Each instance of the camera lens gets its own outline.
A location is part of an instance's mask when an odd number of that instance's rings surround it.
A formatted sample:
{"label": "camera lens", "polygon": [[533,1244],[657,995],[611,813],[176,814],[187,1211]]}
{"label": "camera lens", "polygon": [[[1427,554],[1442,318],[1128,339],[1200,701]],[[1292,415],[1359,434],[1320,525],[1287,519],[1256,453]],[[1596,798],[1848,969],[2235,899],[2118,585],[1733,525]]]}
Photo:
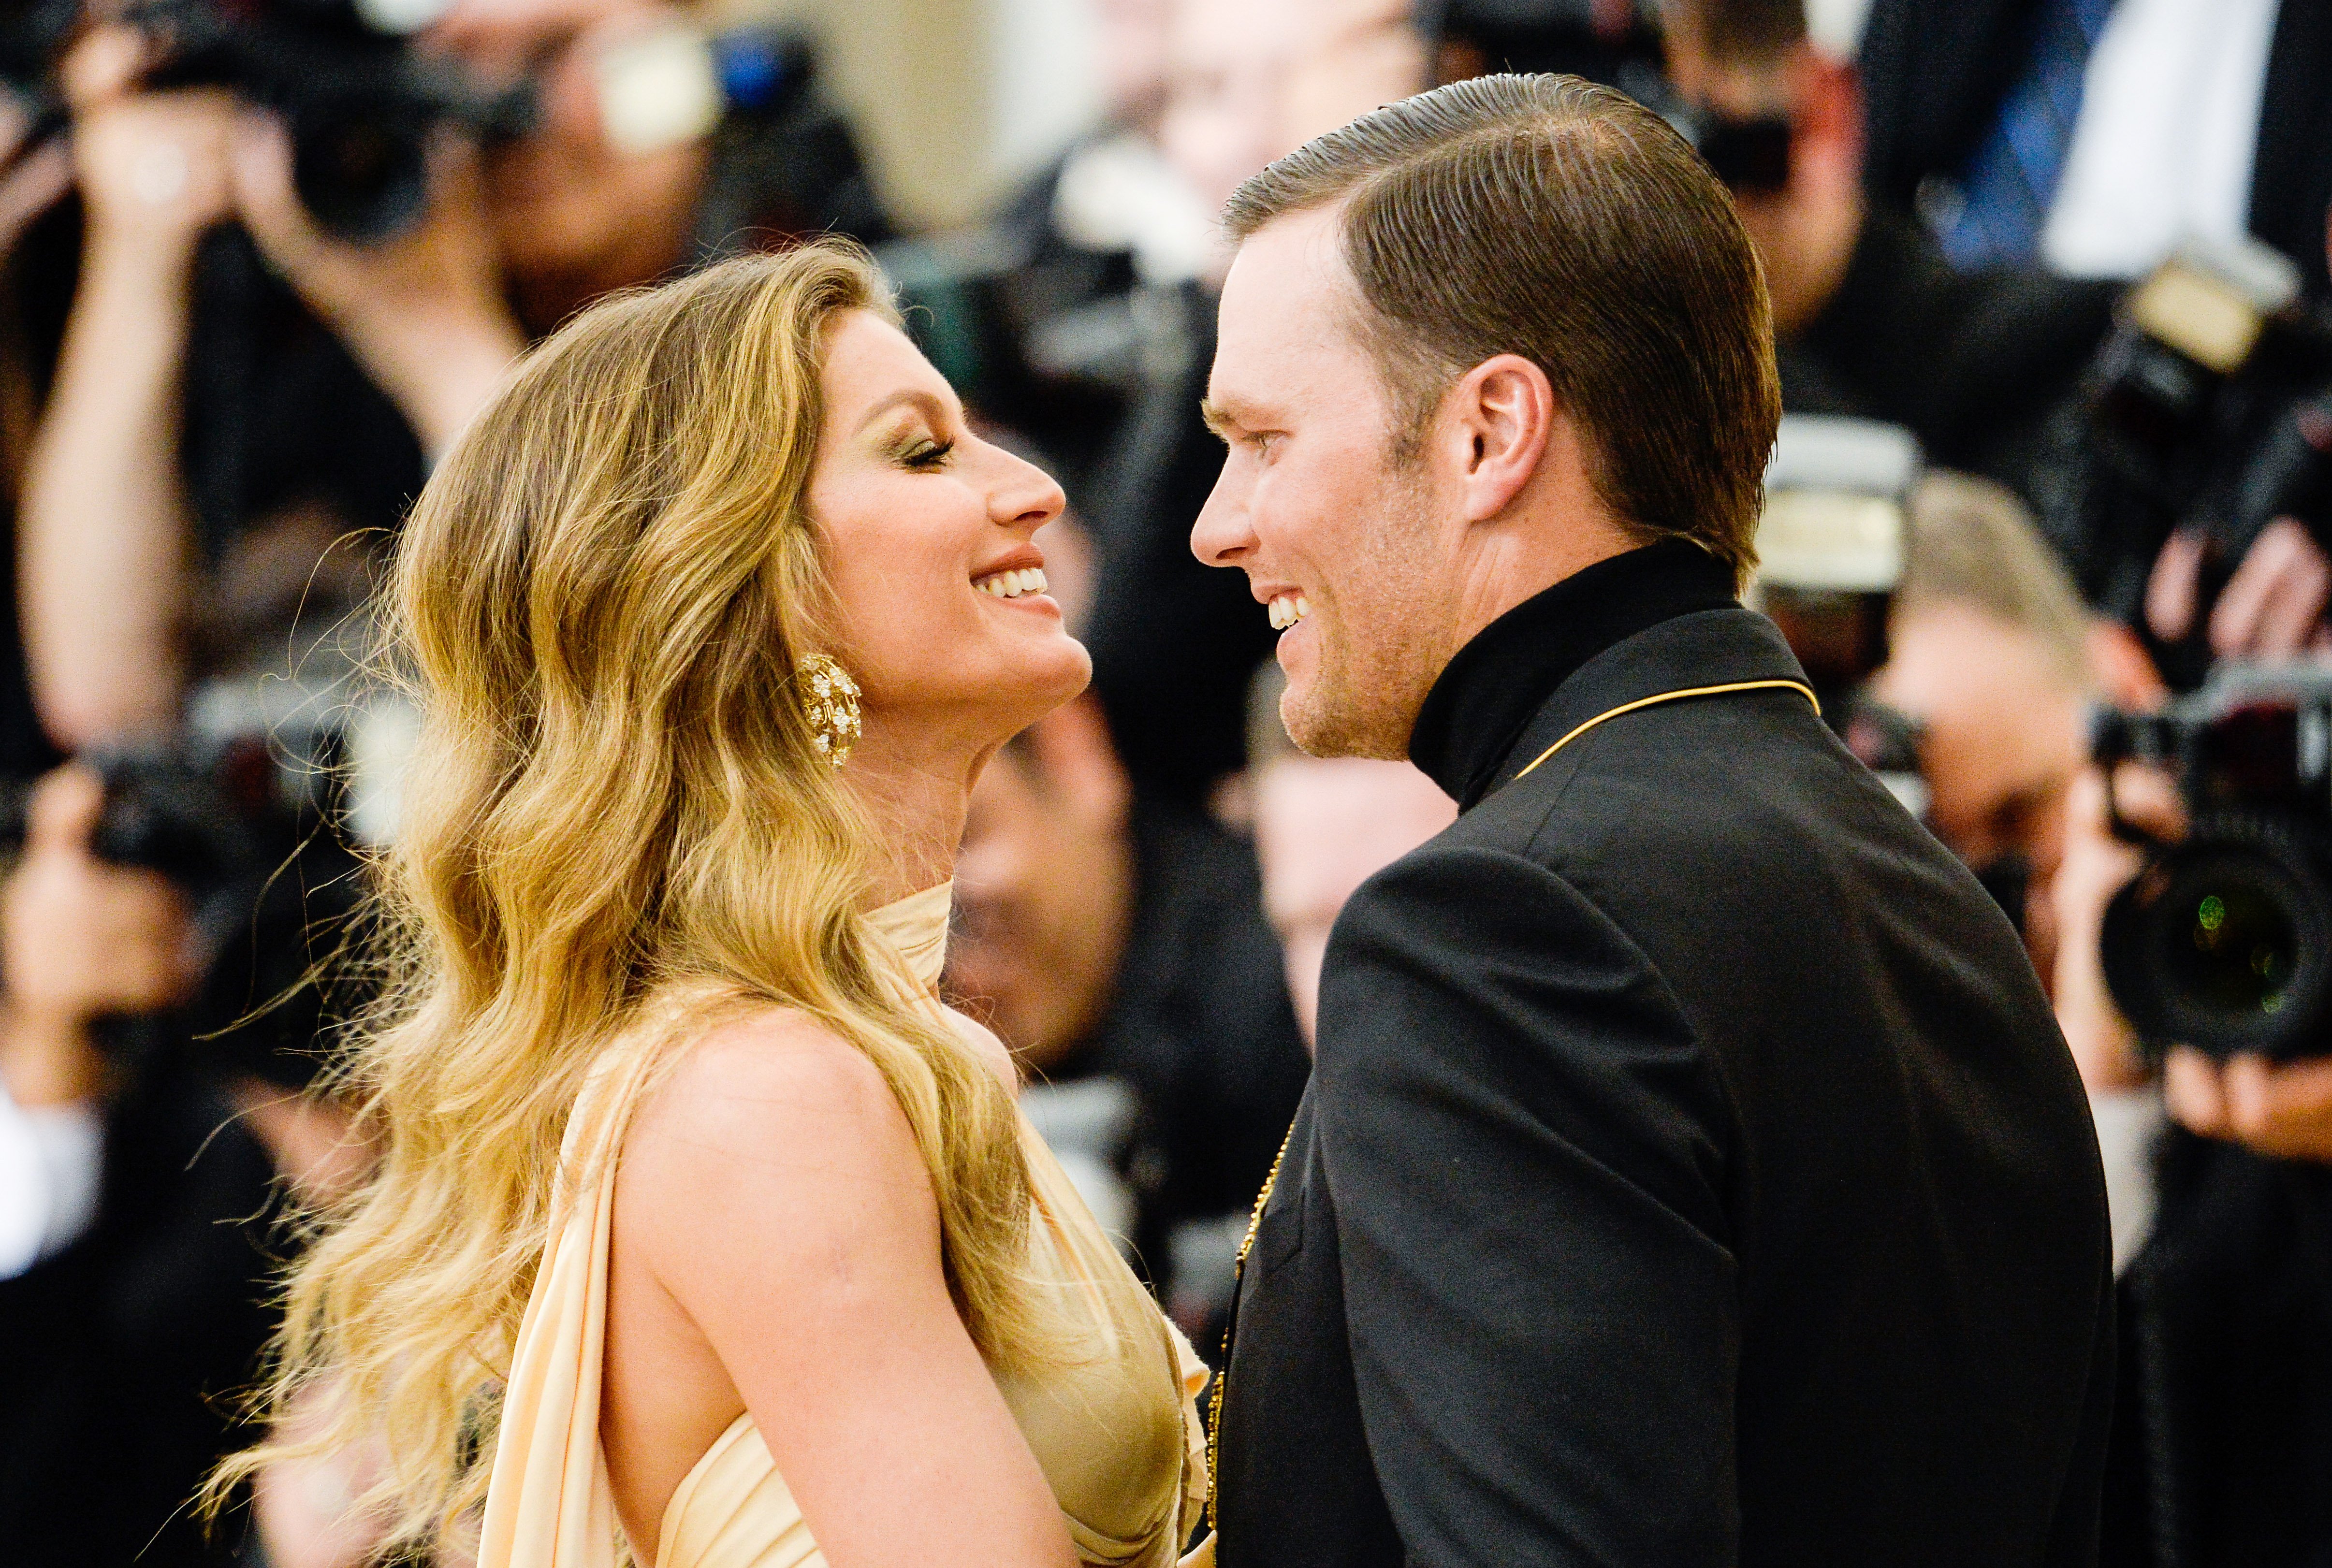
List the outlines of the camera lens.
{"label": "camera lens", "polygon": [[2202,1007],[2236,1013],[2274,1013],[2284,1004],[2296,968],[2295,934],[2289,913],[2271,894],[2237,873],[2208,880],[2185,913],[2187,942],[2169,942],[2172,982]]}
{"label": "camera lens", "polygon": [[355,101],[305,107],[292,117],[295,182],[303,203],[321,225],[347,238],[362,241],[381,239],[401,232],[422,215],[427,204],[426,125],[416,123],[405,104]]}
{"label": "camera lens", "polygon": [[2185,842],[2162,851],[2107,909],[2103,946],[2107,981],[2116,999],[2152,1049],[2184,1043],[2220,1056],[2253,1052],[2270,1056],[2321,1054],[2332,1009],[2332,972],[2327,972],[2327,944],[2332,938],[2332,855],[2300,824],[2242,816],[2200,820]]}

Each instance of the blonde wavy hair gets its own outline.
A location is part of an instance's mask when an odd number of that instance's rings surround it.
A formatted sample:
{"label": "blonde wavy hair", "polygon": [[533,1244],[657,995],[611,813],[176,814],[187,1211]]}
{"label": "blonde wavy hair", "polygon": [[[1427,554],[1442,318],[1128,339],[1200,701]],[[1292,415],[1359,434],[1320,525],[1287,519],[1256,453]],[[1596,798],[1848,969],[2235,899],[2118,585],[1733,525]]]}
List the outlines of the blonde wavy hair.
{"label": "blonde wavy hair", "polygon": [[[1047,1352],[1042,1305],[1024,1286],[1031,1195],[1012,1104],[993,1071],[899,998],[894,959],[858,914],[870,888],[867,827],[814,741],[793,682],[798,656],[817,647],[826,590],[818,538],[804,506],[822,415],[819,373],[827,328],[852,310],[896,317],[862,252],[827,242],[723,263],[679,282],[598,303],[535,349],[432,476],[406,527],[384,594],[389,652],[423,717],[395,846],[378,865],[387,996],[354,1037],[342,1077],[384,1152],[370,1181],[328,1216],[293,1275],[263,1412],[278,1437],[230,1460],[209,1483],[213,1508],[272,1461],[385,1443],[388,1473],[360,1506],[387,1519],[389,1556],[446,1542],[483,1498],[505,1373],[549,1229],[563,1128],[594,1057],[656,997],[678,986],[815,1014],[875,1062],[909,1118],[939,1202],[945,1271],[970,1336],[995,1365],[1024,1365]],[[302,1409],[295,1441],[286,1421],[311,1387],[330,1390],[322,1416]]]}

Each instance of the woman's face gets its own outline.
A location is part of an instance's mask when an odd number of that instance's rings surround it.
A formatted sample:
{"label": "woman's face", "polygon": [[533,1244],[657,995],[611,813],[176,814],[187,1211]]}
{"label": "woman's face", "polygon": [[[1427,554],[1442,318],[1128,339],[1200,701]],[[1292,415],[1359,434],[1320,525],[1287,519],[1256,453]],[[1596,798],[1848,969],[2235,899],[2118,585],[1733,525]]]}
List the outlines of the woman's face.
{"label": "woman's face", "polygon": [[1044,588],[1044,557],[1030,537],[1063,511],[1063,492],[1044,472],[971,434],[953,390],[898,329],[864,311],[846,313],[831,328],[821,379],[827,406],[807,506],[824,540],[838,615],[837,645],[831,650],[861,686],[868,742],[909,725],[932,744],[979,749],[999,743],[1084,689],[1092,670],[1085,650],[1066,634],[1059,607]]}

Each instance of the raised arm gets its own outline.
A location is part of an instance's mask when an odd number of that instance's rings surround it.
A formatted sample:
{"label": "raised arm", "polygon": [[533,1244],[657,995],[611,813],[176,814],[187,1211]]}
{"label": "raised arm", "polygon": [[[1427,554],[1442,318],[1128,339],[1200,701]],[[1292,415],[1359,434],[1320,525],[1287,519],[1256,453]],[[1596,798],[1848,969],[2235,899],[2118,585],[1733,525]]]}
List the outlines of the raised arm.
{"label": "raised arm", "polygon": [[[838,1568],[1072,1568],[1067,1529],[1046,1478],[956,1311],[943,1270],[936,1200],[907,1120],[877,1069],[859,1052],[800,1015],[773,1014],[726,1028],[692,1051],[630,1130],[618,1190],[611,1280],[607,1439],[611,1472],[636,1539],[678,1480],[740,1404],[750,1412],[827,1561]],[[691,1404],[710,1417],[682,1441],[679,1409]]]}
{"label": "raised arm", "polygon": [[1337,1220],[1352,1358],[1368,1443],[1389,1506],[1413,1560],[1449,1568],[1520,1563],[1608,1568],[1711,1568],[1734,1562],[1737,1535],[1733,1420],[1740,1326],[1722,1195],[1721,1092],[1668,991],[1634,945],[1563,881],[1519,856],[1453,848],[1415,855],[1362,887],[1340,920],[1324,977],[1315,1094],[1322,1154]]}
{"label": "raised arm", "polygon": [[36,705],[52,735],[69,750],[126,732],[160,729],[176,720],[182,674],[179,634],[191,531],[177,463],[180,391],[196,243],[228,211],[227,151],[234,109],[223,93],[203,91],[146,94],[133,90],[145,49],[135,33],[107,27],[78,46],[68,66],[77,173],[84,201],[86,233],[81,278],[65,334],[53,391],[30,455],[20,513],[19,585],[28,672]]}

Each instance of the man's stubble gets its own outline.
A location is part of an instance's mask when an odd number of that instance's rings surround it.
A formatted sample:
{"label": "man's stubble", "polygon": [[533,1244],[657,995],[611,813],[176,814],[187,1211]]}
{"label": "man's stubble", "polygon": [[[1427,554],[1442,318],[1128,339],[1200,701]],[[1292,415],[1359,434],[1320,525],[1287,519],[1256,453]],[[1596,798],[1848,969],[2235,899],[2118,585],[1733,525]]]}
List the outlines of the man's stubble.
{"label": "man's stubble", "polygon": [[1414,465],[1388,462],[1349,568],[1314,611],[1319,617],[1314,679],[1301,689],[1292,684],[1281,698],[1281,718],[1293,742],[1309,756],[1406,760],[1416,714],[1449,654],[1448,584],[1437,573],[1436,527],[1424,476]]}

